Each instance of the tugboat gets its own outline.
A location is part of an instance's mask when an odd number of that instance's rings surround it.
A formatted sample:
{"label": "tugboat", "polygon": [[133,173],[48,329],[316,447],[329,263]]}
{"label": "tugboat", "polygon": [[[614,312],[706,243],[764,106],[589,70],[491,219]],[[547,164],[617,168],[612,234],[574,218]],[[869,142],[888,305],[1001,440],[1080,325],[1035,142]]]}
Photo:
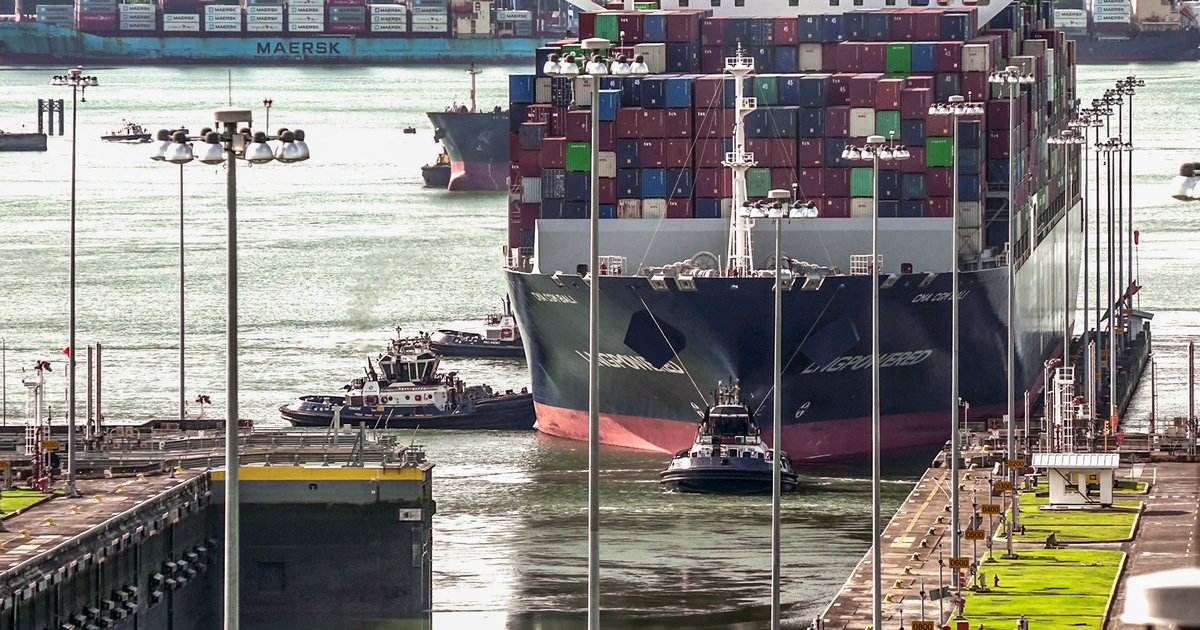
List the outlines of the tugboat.
{"label": "tugboat", "polygon": [[138,124],[122,119],[122,129],[100,136],[103,141],[126,143],[146,143],[151,141],[151,136],[150,132]]}
{"label": "tugboat", "polygon": [[503,303],[504,307],[502,312],[489,314],[485,320],[483,333],[468,332],[446,329],[439,329],[430,336],[430,347],[436,352],[445,356],[497,357],[524,357],[524,351],[515,317],[512,312],[510,300],[506,295]]}
{"label": "tugboat", "polygon": [[446,188],[448,186],[451,174],[451,165],[449,156],[444,148],[432,164],[426,164],[421,167],[421,171],[426,187]]}
{"label": "tugboat", "polygon": [[[705,412],[692,447],[678,451],[666,469],[660,473],[660,482],[666,489],[699,493],[748,494],[770,493],[772,489],[774,449],[769,448],[762,442],[761,433],[750,410],[740,399],[738,385],[720,386],[714,394],[715,402]],[[781,490],[786,493],[795,489],[798,478],[786,453],[781,452]]]}
{"label": "tugboat", "polygon": [[345,387],[346,395],[307,395],[279,408],[282,418],[296,426],[321,426],[365,423],[369,428],[530,430],[534,428],[535,418],[532,394],[525,388],[520,391],[495,392],[488,384],[468,386],[456,377],[456,371],[441,375],[438,370],[441,358],[430,349],[428,334],[417,337],[399,338],[392,341],[387,353],[378,358],[379,374],[368,358],[365,377],[355,379]]}

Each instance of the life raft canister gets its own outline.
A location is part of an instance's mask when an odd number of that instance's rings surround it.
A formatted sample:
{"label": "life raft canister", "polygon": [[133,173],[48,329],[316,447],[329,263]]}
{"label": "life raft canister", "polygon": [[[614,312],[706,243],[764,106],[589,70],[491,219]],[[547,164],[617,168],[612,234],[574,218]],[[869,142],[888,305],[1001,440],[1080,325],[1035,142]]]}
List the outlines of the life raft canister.
{"label": "life raft canister", "polygon": [[373,395],[364,396],[364,405],[375,405],[377,402],[377,397]]}

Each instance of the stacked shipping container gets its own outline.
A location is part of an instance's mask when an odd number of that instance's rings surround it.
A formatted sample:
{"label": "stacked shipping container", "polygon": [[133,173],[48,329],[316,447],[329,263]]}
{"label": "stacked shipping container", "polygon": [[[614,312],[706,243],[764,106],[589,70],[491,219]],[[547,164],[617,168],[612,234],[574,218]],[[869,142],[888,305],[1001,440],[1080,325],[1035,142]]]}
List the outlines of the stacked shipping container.
{"label": "stacked shipping container", "polygon": [[[758,109],[746,118],[746,148],[758,164],[747,173],[748,196],[761,199],[770,189],[797,186],[800,195],[816,203],[823,218],[869,217],[871,190],[877,185],[881,217],[948,217],[954,215],[950,118],[928,115],[929,105],[959,94],[987,104],[985,116],[959,121],[959,226],[976,229],[970,239],[974,249],[1006,241],[1006,224],[985,225],[984,217],[1006,212],[1010,130],[1007,94],[990,86],[987,73],[1013,63],[1039,79],[1015,101],[1013,171],[1019,175],[1014,198],[1039,210],[1019,213],[1019,230],[1027,232],[1026,217],[1040,216],[1062,199],[1061,164],[1050,174],[1044,148],[1046,130],[1067,115],[1066,94],[1073,89],[1071,50],[1061,32],[1034,31],[1029,12],[1014,4],[981,30],[972,11],[884,10],[789,18],[716,18],[690,11],[584,13],[581,18],[581,38],[597,36],[619,43],[613,54],[643,54],[652,75],[601,78],[599,112],[599,213],[601,218],[713,218],[730,216],[731,176],[721,162],[732,141],[734,84],[722,74],[725,58],[736,54],[736,42],[749,43],[745,53],[755,58],[757,73],[747,80],[745,95],[757,97]],[[588,217],[592,78],[570,79],[529,74],[510,77],[512,182],[521,184],[510,205],[510,246],[531,246],[535,219]],[[909,146],[913,159],[883,166],[876,184],[870,168],[844,163],[841,150],[874,134],[889,136]],[[537,51],[538,73],[551,53],[580,53],[576,42],[560,42]]]}

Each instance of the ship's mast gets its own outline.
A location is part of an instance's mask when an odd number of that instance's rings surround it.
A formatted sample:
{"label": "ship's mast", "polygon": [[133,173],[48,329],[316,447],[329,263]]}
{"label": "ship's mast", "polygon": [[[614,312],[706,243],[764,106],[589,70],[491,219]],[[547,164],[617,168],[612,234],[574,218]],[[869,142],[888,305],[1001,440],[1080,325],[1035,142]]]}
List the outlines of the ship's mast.
{"label": "ship's mast", "polygon": [[468,66],[467,72],[470,76],[471,84],[469,96],[470,96],[470,112],[474,114],[477,110],[476,95],[476,75],[480,74],[482,70],[477,69],[473,63]]}
{"label": "ship's mast", "polygon": [[726,153],[722,164],[732,170],[732,202],[730,232],[727,254],[727,273],[731,276],[746,276],[750,274],[753,264],[751,231],[754,223],[743,209],[747,204],[746,171],[756,164],[753,154],[744,151],[745,139],[744,118],[757,107],[756,97],[744,97],[744,77],[754,71],[754,59],[744,55],[739,43],[735,57],[725,58],[725,71],[734,77],[735,109],[732,151]]}

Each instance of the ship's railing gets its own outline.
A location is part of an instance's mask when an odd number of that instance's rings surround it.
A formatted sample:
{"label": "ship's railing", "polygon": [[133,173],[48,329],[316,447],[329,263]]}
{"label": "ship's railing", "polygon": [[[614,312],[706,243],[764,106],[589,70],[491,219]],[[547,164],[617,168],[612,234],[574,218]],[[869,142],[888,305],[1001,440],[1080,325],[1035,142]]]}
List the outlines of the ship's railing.
{"label": "ship's railing", "polygon": [[[850,275],[870,275],[873,273],[872,264],[872,255],[868,254],[861,254],[859,255],[851,255],[851,260]],[[874,268],[881,269],[883,264],[883,255],[878,255],[875,260]]]}

